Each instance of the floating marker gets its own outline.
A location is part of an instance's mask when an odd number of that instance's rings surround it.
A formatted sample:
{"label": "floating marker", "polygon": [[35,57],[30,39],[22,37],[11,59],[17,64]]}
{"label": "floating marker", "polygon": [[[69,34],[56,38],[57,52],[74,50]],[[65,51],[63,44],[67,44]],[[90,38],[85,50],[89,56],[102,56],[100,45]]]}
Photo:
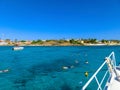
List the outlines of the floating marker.
{"label": "floating marker", "polygon": [[87,71],[83,74],[87,77],[88,77],[88,73]]}

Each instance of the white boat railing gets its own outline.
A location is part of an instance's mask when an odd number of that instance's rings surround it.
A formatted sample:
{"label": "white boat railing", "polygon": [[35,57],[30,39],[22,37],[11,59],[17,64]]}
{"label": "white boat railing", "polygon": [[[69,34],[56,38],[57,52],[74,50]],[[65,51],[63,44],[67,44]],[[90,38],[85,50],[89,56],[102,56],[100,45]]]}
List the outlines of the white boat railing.
{"label": "white boat railing", "polygon": [[[93,75],[82,88],[82,90],[86,90],[86,89],[88,86],[93,80],[94,79],[95,79],[98,86],[99,87],[95,90],[104,90],[105,86],[105,84],[103,88],[102,87],[103,82],[105,79],[108,73],[109,70],[109,78],[111,75],[111,69],[117,69],[116,68],[116,62],[114,52],[113,52],[107,57],[106,57],[104,62],[103,63]],[[103,76],[101,81],[99,82],[97,77],[98,73],[99,73],[106,63],[107,63],[108,67],[108,69]],[[108,64],[108,60],[109,60],[109,64],[113,67],[111,68],[110,68]]]}

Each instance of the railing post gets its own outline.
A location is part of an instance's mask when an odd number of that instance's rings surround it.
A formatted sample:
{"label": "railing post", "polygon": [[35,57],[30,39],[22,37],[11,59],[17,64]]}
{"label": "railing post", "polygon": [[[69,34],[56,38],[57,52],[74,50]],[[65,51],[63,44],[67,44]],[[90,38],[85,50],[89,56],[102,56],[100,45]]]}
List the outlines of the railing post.
{"label": "railing post", "polygon": [[100,83],[99,82],[96,76],[103,67],[105,64],[106,62],[108,65],[109,73],[110,75],[112,71],[116,69],[116,62],[114,54],[114,52],[112,52],[106,59],[104,62],[93,75],[87,82],[83,87],[82,90],[85,90],[87,87],[95,77],[96,83],[97,81],[98,86],[97,90],[100,90],[98,89],[102,90],[102,87],[101,86],[106,76],[107,76],[108,70],[106,71]]}
{"label": "railing post", "polygon": [[98,69],[94,74],[83,87],[82,90],[85,90],[86,88],[95,77],[104,65],[105,65],[106,61],[104,61],[104,62]]}
{"label": "railing post", "polygon": [[95,79],[98,85],[98,90],[100,87],[100,90],[102,90],[101,86],[96,76],[95,75]]}

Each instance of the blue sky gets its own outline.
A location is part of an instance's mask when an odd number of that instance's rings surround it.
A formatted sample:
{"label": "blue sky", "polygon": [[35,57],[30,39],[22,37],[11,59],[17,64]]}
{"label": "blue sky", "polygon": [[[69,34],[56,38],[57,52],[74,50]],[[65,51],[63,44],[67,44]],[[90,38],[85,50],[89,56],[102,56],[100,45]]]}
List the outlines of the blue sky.
{"label": "blue sky", "polygon": [[19,40],[26,39],[24,40],[44,39],[61,39],[66,38],[64,39],[77,38],[87,38],[108,39],[120,39],[120,1],[118,0],[0,0],[0,37],[4,39],[8,38],[13,39],[17,38]]}

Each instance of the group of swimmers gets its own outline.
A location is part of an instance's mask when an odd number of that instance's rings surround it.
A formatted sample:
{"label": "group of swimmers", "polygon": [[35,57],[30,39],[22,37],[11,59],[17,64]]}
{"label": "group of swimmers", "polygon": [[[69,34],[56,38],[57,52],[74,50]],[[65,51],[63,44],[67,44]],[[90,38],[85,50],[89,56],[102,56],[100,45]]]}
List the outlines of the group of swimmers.
{"label": "group of swimmers", "polygon": [[[72,68],[74,68],[74,65],[70,65],[72,66],[63,66],[62,69],[65,70]],[[75,64],[78,64],[80,62],[77,60],[75,60]]]}
{"label": "group of swimmers", "polygon": [[[74,68],[74,65],[70,65],[72,66],[63,66],[62,69],[65,70],[69,69],[70,68]],[[78,64],[80,62],[77,60],[75,60],[75,64]],[[87,60],[83,63],[88,64],[89,62]]]}
{"label": "group of swimmers", "polygon": [[[62,69],[65,70],[72,68],[74,68],[74,65],[70,65],[72,66],[63,66]],[[88,76],[89,73],[87,71],[84,73],[85,77],[89,77]],[[75,60],[75,63],[78,64],[80,62],[77,60]],[[89,62],[87,60],[83,63],[88,64]]]}

